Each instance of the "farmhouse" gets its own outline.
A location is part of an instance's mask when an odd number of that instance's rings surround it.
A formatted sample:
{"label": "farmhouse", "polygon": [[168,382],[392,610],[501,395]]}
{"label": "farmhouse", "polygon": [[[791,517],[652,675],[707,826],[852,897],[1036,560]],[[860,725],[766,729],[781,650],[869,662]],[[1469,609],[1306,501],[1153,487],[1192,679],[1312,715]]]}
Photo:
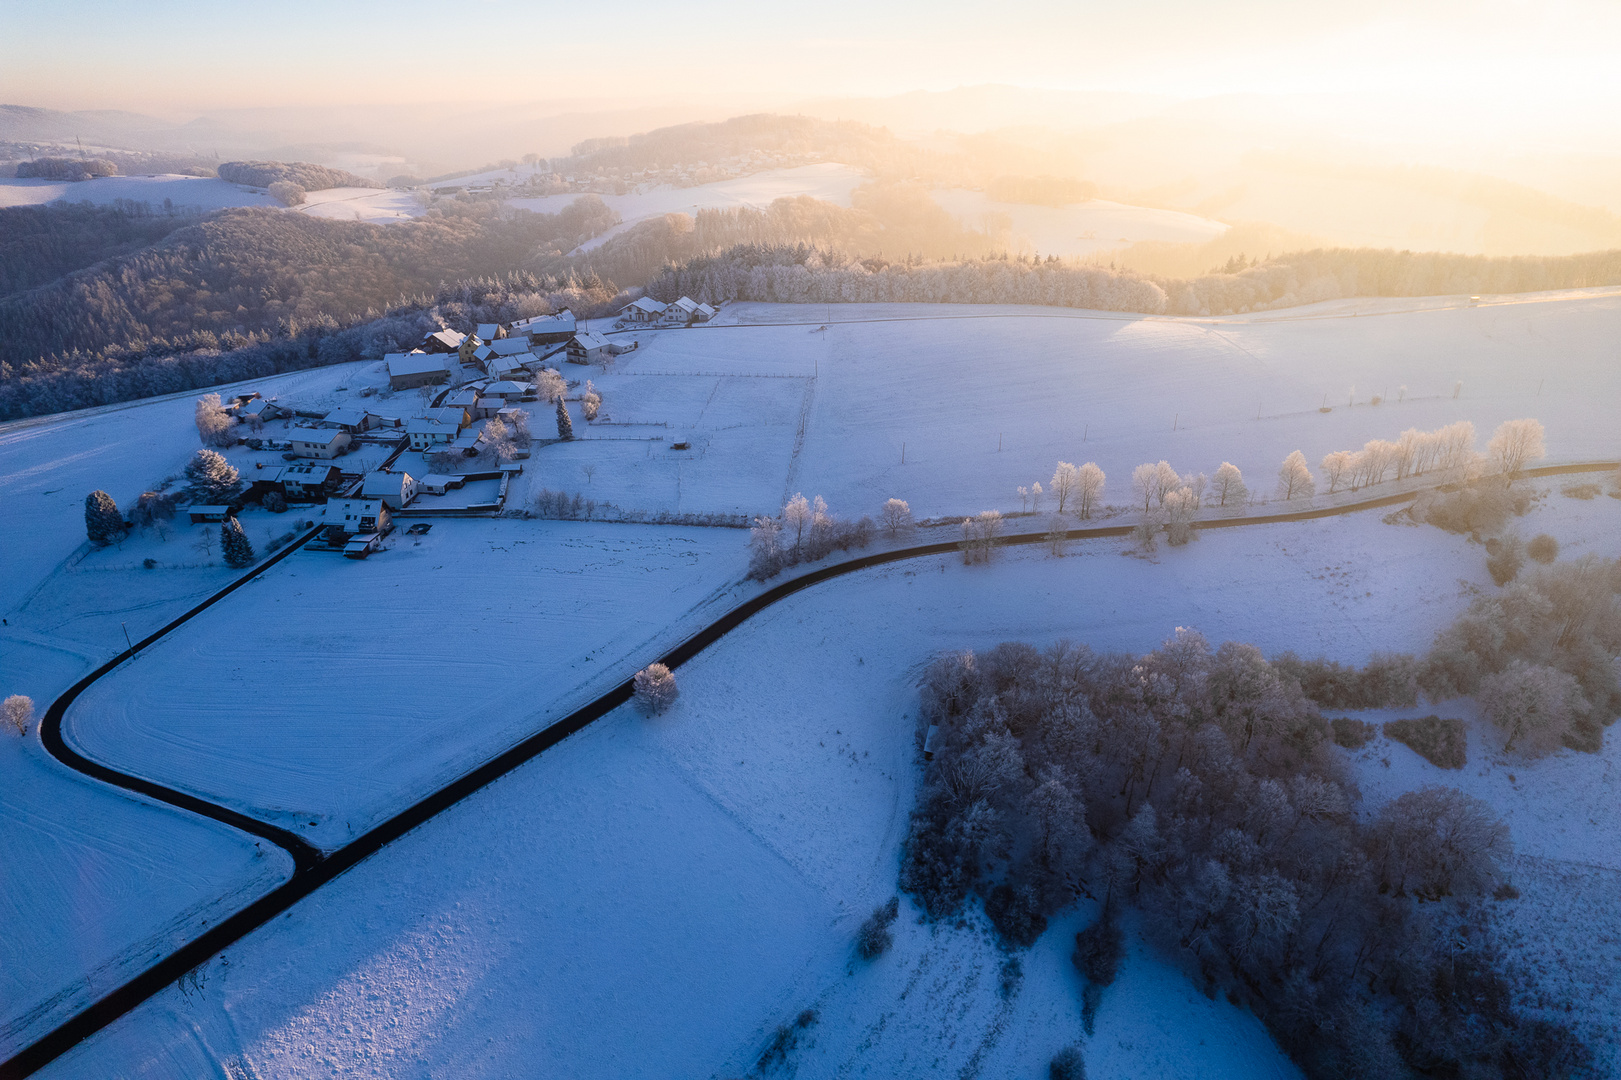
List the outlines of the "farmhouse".
{"label": "farmhouse", "polygon": [[410,389],[445,381],[450,376],[442,356],[425,353],[395,353],[386,355],[391,390]]}
{"label": "farmhouse", "polygon": [[361,410],[353,408],[341,408],[327,414],[322,422],[352,435],[362,433],[370,429],[377,418]]}
{"label": "farmhouse", "polygon": [[605,338],[593,332],[577,333],[567,346],[567,361],[577,364],[589,364],[606,361],[613,355]]}
{"label": "farmhouse", "polygon": [[667,306],[665,316],[673,319],[690,321],[695,317],[699,307],[698,303],[685,295]]}
{"label": "farmhouse", "polygon": [[576,317],[566,308],[556,314],[545,316],[539,316],[514,323],[512,327],[514,333],[526,336],[531,344],[542,345],[564,343],[576,333]]}
{"label": "farmhouse", "polygon": [[450,329],[442,329],[425,335],[422,346],[423,350],[430,353],[438,353],[457,352],[466,339],[466,335]]}
{"label": "farmhouse", "polygon": [[339,482],[339,469],[330,465],[296,465],[282,468],[275,479],[280,485],[286,498],[295,501],[304,501],[324,498]]}
{"label": "farmhouse", "polygon": [[415,451],[429,451],[441,446],[450,444],[457,436],[460,430],[458,426],[427,418],[415,418],[408,421],[406,425],[407,436],[410,448]]}
{"label": "farmhouse", "polygon": [[620,310],[619,315],[624,321],[639,323],[652,323],[662,318],[668,306],[650,297],[644,296],[632,302]]}
{"label": "farmhouse", "polygon": [[707,322],[717,314],[717,309],[706,303],[698,305],[692,316],[694,322]]}
{"label": "farmhouse", "polygon": [[402,509],[413,500],[418,490],[417,482],[406,472],[392,472],[379,470],[366,474],[360,494],[367,499],[380,499],[393,510]]}
{"label": "farmhouse", "polygon": [[326,519],[329,525],[337,525],[349,533],[375,533],[385,534],[392,529],[392,517],[389,507],[381,499],[348,498],[329,503]]}
{"label": "farmhouse", "polygon": [[295,432],[290,440],[290,452],[296,456],[315,459],[332,459],[344,453],[352,440],[350,435],[345,431],[330,429],[300,429]]}

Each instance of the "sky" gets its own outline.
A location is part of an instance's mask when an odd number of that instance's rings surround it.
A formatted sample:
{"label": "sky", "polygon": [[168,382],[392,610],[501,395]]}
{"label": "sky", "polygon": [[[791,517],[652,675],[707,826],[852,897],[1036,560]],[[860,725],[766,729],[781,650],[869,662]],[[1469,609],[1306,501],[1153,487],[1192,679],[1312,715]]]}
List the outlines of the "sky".
{"label": "sky", "polygon": [[387,0],[285,0],[276,4],[221,3],[217,0],[54,0],[0,4],[0,39],[8,44],[0,72],[0,102],[63,109],[125,109],[179,120],[210,109],[347,104],[485,103],[584,99],[616,106],[675,99],[774,109],[804,98],[879,95],[989,83],[1054,89],[1131,91],[1178,95],[1347,93],[1553,117],[1562,125],[1599,125],[1621,95],[1621,4],[1614,0],[1224,0],[1073,0],[1005,2],[825,0],[814,4],[724,0],[623,0],[612,5],[494,0]]}

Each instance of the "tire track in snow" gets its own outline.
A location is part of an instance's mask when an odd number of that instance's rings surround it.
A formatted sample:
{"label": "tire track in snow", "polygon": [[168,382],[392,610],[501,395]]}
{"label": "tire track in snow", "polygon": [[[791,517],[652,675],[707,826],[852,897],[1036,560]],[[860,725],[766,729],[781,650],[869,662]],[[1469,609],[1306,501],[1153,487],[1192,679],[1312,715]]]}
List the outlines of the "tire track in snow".
{"label": "tire track in snow", "polygon": [[[96,681],[297,550],[320,532],[316,527],[164,627],[87,675],[51,704],[39,729],[47,751],[68,767],[109,784],[241,829],[284,847],[296,862],[292,879],[211,928],[0,1064],[0,1080],[31,1074],[323,886],[429,820],[631,700],[633,687],[629,678],[567,716],[528,737],[326,856],[295,834],[189,794],[114,769],[83,756],[67,746],[61,732],[62,719],[71,703]],[[817,568],[763,591],[681,642],[658,661],[676,670],[764,609],[825,581],[890,563],[959,552],[956,540],[885,551]],[[1425,488],[1330,507],[1193,523],[1200,530],[1315,520],[1413,501]],[[1621,468],[1619,461],[1556,465],[1523,470],[1526,478],[1609,471]],[[1129,536],[1133,527],[1122,525],[1070,530],[1065,537],[1071,541]],[[1046,531],[1006,535],[1005,545],[1047,544]]]}

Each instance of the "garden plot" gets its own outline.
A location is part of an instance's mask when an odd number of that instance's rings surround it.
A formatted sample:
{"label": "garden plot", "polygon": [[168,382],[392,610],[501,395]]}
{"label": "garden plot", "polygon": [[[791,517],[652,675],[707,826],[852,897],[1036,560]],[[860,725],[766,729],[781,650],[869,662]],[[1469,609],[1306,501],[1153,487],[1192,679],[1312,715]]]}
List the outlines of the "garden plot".
{"label": "garden plot", "polygon": [[[944,557],[908,561],[827,582],[770,608],[677,672],[682,697],[657,720],[621,710],[406,837],[208,966],[209,994],[189,1001],[169,990],[56,1064],[47,1076],[143,1076],[224,1068],[282,1076],[524,1072],[538,1061],[557,1076],[740,1075],[753,1065],[778,1027],[808,1008],[820,1013],[793,1056],[799,1076],[1038,1075],[1059,1046],[1080,1041],[1094,1075],[1123,1077],[1296,1076],[1252,1015],[1200,995],[1169,962],[1134,942],[1118,981],[1105,993],[1094,1038],[1083,1037],[1069,949],[1090,908],[1059,920],[1022,960],[1023,975],[1002,995],[1000,953],[982,923],[919,925],[905,904],[893,951],[870,966],[853,960],[856,925],[892,892],[917,778],[916,677],[942,651],[1067,638],[1101,649],[1150,650],[1181,624],[1209,635],[1361,663],[1373,649],[1420,650],[1488,584],[1481,547],[1435,529],[1390,526],[1375,513],[1217,533],[1146,560],[1116,541],[1074,544],[1062,560],[1034,548],[1008,549],[987,569]],[[1581,755],[1574,766],[1597,775],[1605,762]]]}
{"label": "garden plot", "polygon": [[503,749],[593,698],[738,601],[745,534],[729,529],[672,529],[482,519],[437,521],[425,537],[399,530],[364,564],[310,550],[292,556],[86,692],[69,712],[64,734],[88,755],[300,832],[319,847],[333,849]]}

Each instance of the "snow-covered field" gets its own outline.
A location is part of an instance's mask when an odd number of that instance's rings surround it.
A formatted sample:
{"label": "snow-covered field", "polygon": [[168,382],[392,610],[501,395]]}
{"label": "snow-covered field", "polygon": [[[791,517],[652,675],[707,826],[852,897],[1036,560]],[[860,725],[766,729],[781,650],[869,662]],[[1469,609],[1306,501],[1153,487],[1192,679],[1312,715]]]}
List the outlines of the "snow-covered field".
{"label": "snow-covered field", "polygon": [[0,179],[0,207],[44,204],[61,201],[107,205],[119,200],[149,203],[161,208],[167,199],[173,206],[209,210],[243,206],[281,206],[276,199],[250,188],[213,177],[205,178],[168,174],[104,177],[74,182],[34,179]]}
{"label": "snow-covered field", "polygon": [[[641,221],[671,213],[692,214],[699,209],[765,208],[778,198],[808,196],[849,207],[853,190],[867,179],[856,167],[834,163],[823,163],[787,169],[771,170],[708,184],[685,187],[659,185],[624,195],[604,194],[599,198],[622,217],[622,223],[585,243],[580,250],[590,250]],[[557,213],[580,196],[576,193],[507,200],[511,206],[540,212]]]}
{"label": "snow-covered field", "polygon": [[[682,702],[659,722],[619,713],[372,859],[211,966],[204,994],[162,996],[59,1065],[59,1075],[192,1075],[198,1053],[243,1076],[233,1054],[263,1075],[525,1072],[540,1060],[561,1076],[743,1072],[773,1028],[809,1006],[822,1012],[799,1054],[804,1074],[1032,1074],[1079,1029],[1062,927],[1026,958],[1023,989],[1004,1001],[982,932],[903,925],[896,953],[847,975],[853,926],[893,888],[897,847],[912,793],[911,676],[938,650],[1065,636],[1103,648],[1149,649],[1175,626],[1353,661],[1375,648],[1418,650],[1488,583],[1481,549],[1437,530],[1387,526],[1371,515],[1213,534],[1151,562],[1096,544],[1055,562],[1030,549],[977,572],[945,559],[899,565],[821,586],[753,621],[682,671]],[[1019,507],[1015,487],[1050,477],[1055,459],[1099,461],[1120,504],[1132,465],[1166,456],[1184,472],[1234,460],[1264,493],[1279,461],[1469,418],[1484,437],[1501,419],[1530,414],[1546,423],[1552,458],[1614,457],[1621,295],[1570,294],[1467,306],[1455,301],[1360,301],[1220,320],[1150,319],[1031,308],[730,305],[714,328],[651,331],[607,373],[564,367],[603,391],[603,423],[575,422],[580,441],[536,448],[515,497],[546,485],[641,510],[770,512],[798,489],[853,517],[899,495],[922,517]],[[329,847],[602,690],[738,600],[744,535],[735,530],[455,519],[363,562],[299,553],[87,693],[69,717],[70,737],[96,757],[265,815]],[[122,503],[180,467],[196,444],[186,396],[0,427],[0,505],[25,508],[29,528],[2,533],[5,680],[43,703],[121,642],[121,620],[138,637],[214,586],[215,569],[117,570],[117,551],[69,564],[81,542],[83,493],[104,486]],[[1106,1000],[1088,1056],[1096,1075],[1244,1075],[1290,1074],[1252,1019],[1194,994],[1164,962],[1139,954]],[[1618,552],[1617,500],[1581,502],[1551,493],[1520,529],[1555,533],[1569,552]],[[377,377],[374,364],[289,375],[254,387],[337,404]],[[1607,755],[1543,762],[1612,833]],[[53,790],[78,782],[29,745],[45,782],[6,829],[61,830]],[[59,904],[36,933],[44,949],[110,917],[94,903]],[[21,859],[63,897],[80,881],[30,838]],[[1528,858],[1571,859],[1584,841],[1570,839],[1521,845]],[[161,926],[182,926],[150,889],[128,896]],[[159,865],[174,841],[132,825]],[[245,878],[223,847],[220,895]]]}
{"label": "snow-covered field", "polygon": [[1183,212],[1124,204],[1097,199],[1057,207],[996,201],[980,190],[944,189],[931,192],[933,200],[971,229],[997,228],[1005,220],[1015,238],[1012,250],[1059,256],[1084,256],[1145,241],[1205,244],[1228,230],[1225,223]]}

